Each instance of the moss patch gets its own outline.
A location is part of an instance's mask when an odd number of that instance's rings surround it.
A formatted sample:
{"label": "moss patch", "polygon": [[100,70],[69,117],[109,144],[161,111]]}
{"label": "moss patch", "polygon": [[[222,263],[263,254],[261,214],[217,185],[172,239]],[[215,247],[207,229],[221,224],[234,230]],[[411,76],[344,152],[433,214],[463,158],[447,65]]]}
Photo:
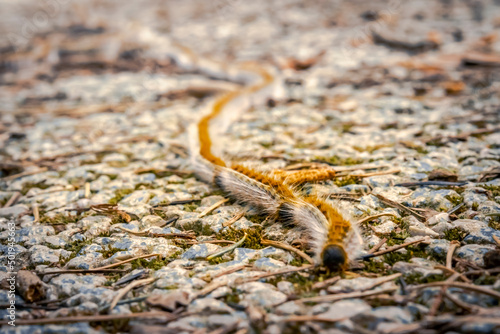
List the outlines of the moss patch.
{"label": "moss patch", "polygon": [[423,277],[423,275],[419,273],[417,273],[413,274],[405,275],[404,278],[405,283],[410,285],[423,284],[443,281],[448,277],[442,274],[438,275],[430,275],[426,277]]}
{"label": "moss patch", "polygon": [[261,249],[267,246],[262,245],[261,241],[262,237],[262,227],[256,227],[251,229],[243,230],[238,230],[230,229],[227,231],[216,234],[216,239],[228,240],[236,242],[242,239],[245,233],[247,233],[247,237],[243,243],[240,247],[254,249]]}
{"label": "moss patch", "polygon": [[115,197],[111,198],[108,203],[111,204],[116,204],[122,200],[125,196],[133,192],[135,190],[131,189],[118,189],[115,193]]}
{"label": "moss patch", "polygon": [[354,176],[345,176],[347,177],[335,178],[333,181],[336,186],[341,187],[352,184],[356,184],[358,183],[360,179],[358,177]]}
{"label": "moss patch", "polygon": [[500,222],[492,220],[488,223],[489,228],[490,227],[494,229],[499,230],[500,230]]}
{"label": "moss patch", "polygon": [[43,216],[40,218],[40,223],[44,224],[53,225],[65,225],[71,223],[76,223],[79,219],[75,216],[70,216],[62,214],[57,214],[57,215],[53,217]]}
{"label": "moss patch", "polygon": [[467,235],[467,233],[460,229],[456,227],[445,231],[444,232],[444,239],[451,241],[455,240],[460,242],[464,241],[463,240]]}
{"label": "moss patch", "polygon": [[489,192],[490,197],[493,197],[500,196],[500,186],[497,186],[485,185],[481,187],[485,189]]}

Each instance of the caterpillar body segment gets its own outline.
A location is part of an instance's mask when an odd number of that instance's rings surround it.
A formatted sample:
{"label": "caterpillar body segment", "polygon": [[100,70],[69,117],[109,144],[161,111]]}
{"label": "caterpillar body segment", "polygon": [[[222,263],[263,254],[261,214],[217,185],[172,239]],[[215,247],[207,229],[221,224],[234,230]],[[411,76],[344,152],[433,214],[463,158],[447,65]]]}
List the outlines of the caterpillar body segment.
{"label": "caterpillar body segment", "polygon": [[273,174],[285,183],[292,185],[299,185],[307,183],[312,183],[331,179],[335,178],[336,174],[333,169],[324,168],[322,169],[316,169],[296,171],[286,171],[278,170],[273,172]]}
{"label": "caterpillar body segment", "polygon": [[231,167],[234,170],[250,178],[262,183],[267,186],[273,189],[280,195],[285,199],[288,198],[292,199],[296,196],[292,188],[285,184],[279,179],[275,178],[273,174],[268,174],[257,171],[253,169],[240,164],[232,164]]}
{"label": "caterpillar body segment", "polygon": [[249,206],[257,210],[259,214],[264,214],[270,216],[275,216],[278,211],[279,206],[281,202],[281,196],[272,188],[262,183],[243,174],[229,168],[221,167],[217,167],[214,179],[214,183],[225,192],[228,196],[232,198],[240,204]]}

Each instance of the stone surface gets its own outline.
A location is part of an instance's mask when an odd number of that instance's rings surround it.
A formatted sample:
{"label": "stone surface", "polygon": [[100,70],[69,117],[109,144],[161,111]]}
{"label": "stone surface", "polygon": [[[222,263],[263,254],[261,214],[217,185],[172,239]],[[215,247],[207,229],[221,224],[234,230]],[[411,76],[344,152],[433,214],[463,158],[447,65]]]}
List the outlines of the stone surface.
{"label": "stone surface", "polygon": [[[495,248],[500,210],[500,152],[498,78],[496,66],[473,65],[500,53],[500,40],[494,38],[500,15],[498,1],[364,1],[348,2],[240,1],[116,2],[79,2],[77,10],[63,1],[54,8],[27,0],[2,2],[5,24],[0,25],[0,86],[0,279],[0,302],[8,304],[9,261],[15,256],[15,271],[22,267],[39,272],[96,268],[151,254],[158,255],[131,261],[118,267],[125,272],[40,275],[50,301],[67,298],[54,309],[16,309],[17,319],[38,319],[102,314],[121,288],[147,276],[156,280],[127,293],[121,300],[159,295],[168,299],[185,294],[189,314],[159,327],[137,319],[111,329],[101,323],[8,327],[12,333],[88,333],[114,331],[186,333],[247,330],[265,333],[389,333],[408,323],[427,319],[440,287],[423,289],[409,302],[404,300],[416,285],[448,277],[434,266],[443,265],[452,239],[461,243],[453,256],[468,261],[471,267],[484,265],[484,255]],[[391,213],[361,224],[359,231],[364,243],[360,255],[387,238],[381,249],[425,237],[425,242],[365,261],[358,261],[347,240],[347,254],[352,264],[335,284],[316,290],[314,284],[337,275],[318,268],[260,278],[279,270],[296,270],[302,261],[294,252],[262,245],[260,238],[277,241],[299,248],[316,259],[309,234],[284,219],[282,206],[262,215],[245,203],[255,198],[231,199],[200,217],[201,213],[227,197],[213,182],[212,167],[195,175],[196,135],[194,126],[224,92],[244,92],[228,103],[211,123],[212,152],[230,165],[235,162],[264,173],[282,170],[303,174],[309,169],[333,167],[337,177],[295,186],[296,196],[316,195],[340,208],[352,224],[368,216]],[[436,315],[450,318],[437,329],[448,328],[450,332],[495,332],[488,322],[453,325],[454,316],[463,316],[464,311],[445,297]],[[389,297],[355,298],[323,303],[299,303],[298,298],[396,287]],[[488,313],[499,303],[492,296],[450,287],[449,294]],[[154,310],[146,301],[119,304],[110,315]],[[272,84],[264,89],[250,88],[261,80],[247,64],[262,66],[274,76]],[[475,285],[499,290],[499,275],[470,277]],[[205,257],[241,239],[244,230],[250,238],[236,249],[209,261]],[[331,321],[289,322],[286,317],[315,315]],[[379,194],[426,217],[420,220],[406,210],[378,199]],[[282,202],[287,193],[266,181],[268,190]],[[403,273],[403,279],[376,285],[395,271]],[[458,272],[469,266],[463,260],[452,263]],[[245,215],[227,227],[227,222],[245,209]],[[383,39],[372,38],[373,26]],[[4,320],[8,310],[1,309],[0,317]],[[319,232],[320,244],[328,235]],[[17,295],[16,306],[25,302]],[[404,280],[408,290],[399,288]]]}

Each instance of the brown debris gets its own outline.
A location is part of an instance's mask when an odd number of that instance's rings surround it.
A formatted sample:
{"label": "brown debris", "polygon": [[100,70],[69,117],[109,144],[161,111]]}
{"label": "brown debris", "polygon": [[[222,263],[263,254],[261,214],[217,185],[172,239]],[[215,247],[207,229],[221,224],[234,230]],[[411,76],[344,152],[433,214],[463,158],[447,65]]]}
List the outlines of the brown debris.
{"label": "brown debris", "polygon": [[489,269],[490,268],[495,268],[500,266],[500,250],[496,249],[498,250],[492,250],[486,253],[483,258],[484,260],[484,264],[485,268]]}
{"label": "brown debris", "polygon": [[315,65],[323,56],[326,52],[327,51],[323,50],[315,56],[309,58],[304,60],[300,60],[292,58],[288,58],[288,59],[284,61],[283,68],[290,68],[295,70],[298,71],[306,70]]}
{"label": "brown debris", "polygon": [[40,278],[30,271],[24,270],[20,270],[17,274],[16,279],[16,283],[17,291],[24,300],[28,302],[33,302],[45,299],[46,293],[43,283]]}
{"label": "brown debris", "polygon": [[458,178],[458,175],[452,172],[445,170],[441,169],[437,169],[432,171],[431,172],[428,176],[428,180],[430,181],[434,181],[434,180],[438,181],[457,182]]}
{"label": "brown debris", "polygon": [[393,39],[382,35],[375,31],[372,31],[372,38],[374,43],[386,46],[390,48],[398,49],[403,50],[414,53],[420,53],[438,49],[440,47],[440,43],[438,43],[436,38],[433,36],[429,39],[417,42],[410,42],[399,40]]}
{"label": "brown debris", "polygon": [[483,54],[472,54],[470,55],[464,56],[461,61],[462,66],[473,67],[500,67],[500,56],[495,55]]}

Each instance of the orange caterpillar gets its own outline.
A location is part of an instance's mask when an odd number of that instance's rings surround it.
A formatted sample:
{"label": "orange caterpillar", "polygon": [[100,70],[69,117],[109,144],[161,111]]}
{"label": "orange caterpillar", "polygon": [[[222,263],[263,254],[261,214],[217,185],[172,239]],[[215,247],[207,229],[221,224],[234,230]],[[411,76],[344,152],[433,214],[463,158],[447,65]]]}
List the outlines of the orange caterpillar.
{"label": "orange caterpillar", "polygon": [[333,170],[327,169],[291,172],[278,171],[270,173],[264,173],[239,164],[233,164],[229,169],[223,160],[212,153],[212,143],[209,130],[211,121],[217,117],[228,103],[239,96],[256,92],[266,86],[273,81],[272,75],[263,69],[253,66],[251,70],[258,73],[262,78],[262,82],[240,91],[231,92],[224,95],[216,100],[210,113],[202,118],[198,124],[199,157],[193,154],[192,161],[195,171],[200,178],[208,182],[213,182],[229,196],[242,205],[248,205],[262,214],[275,217],[281,220],[298,226],[304,230],[308,236],[317,262],[321,263],[333,271],[346,269],[349,257],[356,257],[361,249],[362,241],[355,227],[341,210],[330,203],[315,196],[303,196],[292,187],[296,185],[333,178],[336,174]]}
{"label": "orange caterpillar", "polygon": [[290,185],[300,185],[306,183],[318,182],[335,178],[336,173],[333,169],[325,168],[317,169],[295,171],[287,171],[279,170],[273,171],[273,175],[275,175],[281,180],[286,183]]}

